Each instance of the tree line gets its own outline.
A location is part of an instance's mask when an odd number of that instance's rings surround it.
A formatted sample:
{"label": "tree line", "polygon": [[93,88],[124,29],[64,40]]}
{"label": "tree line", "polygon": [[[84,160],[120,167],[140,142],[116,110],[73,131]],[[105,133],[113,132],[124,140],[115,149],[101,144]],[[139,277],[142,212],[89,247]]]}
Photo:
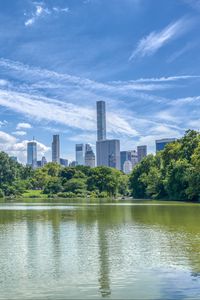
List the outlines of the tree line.
{"label": "tree line", "polygon": [[52,197],[64,197],[68,198],[79,197],[97,197],[101,198],[123,196],[123,197],[132,196],[133,198],[148,199],[184,200],[195,201],[200,201],[200,133],[193,130],[188,130],[182,138],[169,144],[161,151],[154,155],[151,154],[146,157],[138,164],[134,168],[132,172],[129,176],[118,170],[104,166],[92,168],[86,166],[66,167],[64,168],[55,163],[47,163],[44,167],[33,170],[30,166],[25,166],[13,160],[4,152],[0,152],[0,197],[9,196],[19,196],[28,190],[40,190],[42,194]]}
{"label": "tree line", "polygon": [[200,201],[200,133],[193,130],[188,130],[182,138],[165,146],[164,150],[158,152],[155,156],[149,155],[145,158],[134,168],[129,180],[130,182],[131,193],[133,197],[138,198],[167,199],[167,200]]}

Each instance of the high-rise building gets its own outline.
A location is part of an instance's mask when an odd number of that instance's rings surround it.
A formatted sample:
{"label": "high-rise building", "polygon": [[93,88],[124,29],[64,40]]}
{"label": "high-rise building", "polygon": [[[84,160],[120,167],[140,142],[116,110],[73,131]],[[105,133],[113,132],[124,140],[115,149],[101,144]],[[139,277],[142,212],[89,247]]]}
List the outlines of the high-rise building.
{"label": "high-rise building", "polygon": [[84,165],[84,144],[76,144],[75,153],[76,151],[76,159],[77,165]]}
{"label": "high-rise building", "polygon": [[139,162],[145,157],[147,156],[147,146],[145,145],[139,145],[141,146],[137,146],[137,148],[138,162]]}
{"label": "high-rise building", "polygon": [[64,167],[68,167],[68,160],[66,159],[60,158],[60,165]]}
{"label": "high-rise building", "polygon": [[176,141],[176,139],[174,138],[165,138],[167,139],[162,139],[154,141],[156,142],[156,152],[163,150],[166,145],[172,142]]}
{"label": "high-rise building", "polygon": [[60,142],[59,135],[53,135],[52,148],[52,162],[55,162],[59,164],[60,162]]}
{"label": "high-rise building", "polygon": [[87,144],[85,146],[85,165],[91,167],[91,168],[95,167],[95,155],[92,149],[91,145]]}
{"label": "high-rise building", "polygon": [[97,101],[96,105],[97,111],[97,141],[105,140],[106,138],[106,114],[105,101]]}
{"label": "high-rise building", "polygon": [[69,167],[76,167],[77,166],[77,162],[75,161],[73,161],[69,163]]}
{"label": "high-rise building", "polygon": [[41,165],[42,167],[47,164],[47,161],[44,155],[41,160]]}
{"label": "high-rise building", "polygon": [[37,143],[34,141],[30,142],[28,142],[27,145],[27,165],[31,166],[32,168],[36,168],[37,166]]}
{"label": "high-rise building", "polygon": [[129,153],[129,160],[131,161],[133,169],[137,164],[138,162],[138,155],[136,150],[130,150]]}
{"label": "high-rise building", "polygon": [[96,142],[97,160],[97,166],[106,166],[115,168],[120,170],[120,141],[116,139],[111,139],[113,140],[106,140],[98,141]]}
{"label": "high-rise building", "polygon": [[132,164],[130,160],[126,160],[123,165],[123,172],[126,174],[130,174],[131,173],[133,168]]}
{"label": "high-rise building", "polygon": [[120,151],[120,170],[123,171],[124,162],[128,160],[130,160],[130,152],[128,151]]}

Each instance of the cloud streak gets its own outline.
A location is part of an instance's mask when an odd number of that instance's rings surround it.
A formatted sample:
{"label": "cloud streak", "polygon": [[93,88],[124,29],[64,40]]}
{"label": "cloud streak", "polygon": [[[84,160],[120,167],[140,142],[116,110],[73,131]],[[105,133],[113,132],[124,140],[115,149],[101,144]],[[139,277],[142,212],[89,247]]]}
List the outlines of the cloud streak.
{"label": "cloud streak", "polygon": [[[34,10],[31,14],[29,18],[24,22],[24,25],[27,27],[29,27],[35,24],[39,19],[44,17],[48,15],[63,13],[67,13],[69,12],[69,8],[67,7],[62,8],[60,7],[54,7],[50,8],[46,7],[44,3],[40,2],[41,3],[33,3],[34,5]],[[27,15],[27,13],[24,14]]]}
{"label": "cloud streak", "polygon": [[191,22],[189,19],[183,18],[175,22],[170,24],[166,27],[160,31],[156,32],[156,31],[151,32],[149,35],[143,38],[139,41],[137,46],[132,53],[129,58],[129,62],[137,57],[141,57],[150,56],[154,54],[161,48],[171,41],[172,40],[179,37],[187,31],[191,26]]}

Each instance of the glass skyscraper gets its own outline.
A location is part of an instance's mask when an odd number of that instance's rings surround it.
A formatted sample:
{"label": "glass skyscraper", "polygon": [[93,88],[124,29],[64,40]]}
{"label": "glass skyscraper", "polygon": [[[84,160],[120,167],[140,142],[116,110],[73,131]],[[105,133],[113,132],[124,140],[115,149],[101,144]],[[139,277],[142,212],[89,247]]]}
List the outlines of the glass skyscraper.
{"label": "glass skyscraper", "polygon": [[59,135],[53,135],[52,148],[52,162],[56,162],[56,163],[60,164],[60,142]]}
{"label": "glass skyscraper", "polygon": [[76,152],[75,150],[76,154],[76,159],[77,165],[84,165],[84,144],[76,144],[76,150],[75,148]]}
{"label": "glass skyscraper", "polygon": [[172,142],[176,141],[176,139],[174,138],[168,138],[164,139],[156,140],[156,152],[163,150],[166,145]]}
{"label": "glass skyscraper", "polygon": [[28,142],[27,145],[27,165],[31,166],[32,168],[36,168],[37,166],[37,143],[34,141],[30,142]]}
{"label": "glass skyscraper", "polygon": [[105,140],[106,138],[106,116],[105,101],[97,101],[96,105],[97,109],[97,141]]}

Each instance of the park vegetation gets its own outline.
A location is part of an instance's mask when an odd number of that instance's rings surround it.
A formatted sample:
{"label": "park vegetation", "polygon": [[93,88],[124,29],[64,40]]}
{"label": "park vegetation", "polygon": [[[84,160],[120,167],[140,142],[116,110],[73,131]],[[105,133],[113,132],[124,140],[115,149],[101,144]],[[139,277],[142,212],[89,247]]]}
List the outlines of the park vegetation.
{"label": "park vegetation", "polygon": [[84,166],[68,167],[62,167],[55,163],[48,163],[44,167],[33,170],[31,167],[25,166],[13,160],[4,152],[0,152],[0,197],[38,197],[47,198],[51,197],[74,198],[83,197],[92,198],[123,197],[132,196],[133,198],[148,199],[158,199],[192,201],[200,201],[200,133],[189,129],[182,138],[167,145],[166,148],[155,155],[150,154],[137,164],[129,176],[118,170],[104,166],[92,168]]}
{"label": "park vegetation", "polygon": [[132,196],[136,198],[147,198],[158,199],[190,201],[200,201],[200,133],[193,130],[188,130],[182,138],[165,146],[164,150],[158,152],[155,156],[149,155],[145,158],[134,168],[132,173],[130,176],[130,187]]}

